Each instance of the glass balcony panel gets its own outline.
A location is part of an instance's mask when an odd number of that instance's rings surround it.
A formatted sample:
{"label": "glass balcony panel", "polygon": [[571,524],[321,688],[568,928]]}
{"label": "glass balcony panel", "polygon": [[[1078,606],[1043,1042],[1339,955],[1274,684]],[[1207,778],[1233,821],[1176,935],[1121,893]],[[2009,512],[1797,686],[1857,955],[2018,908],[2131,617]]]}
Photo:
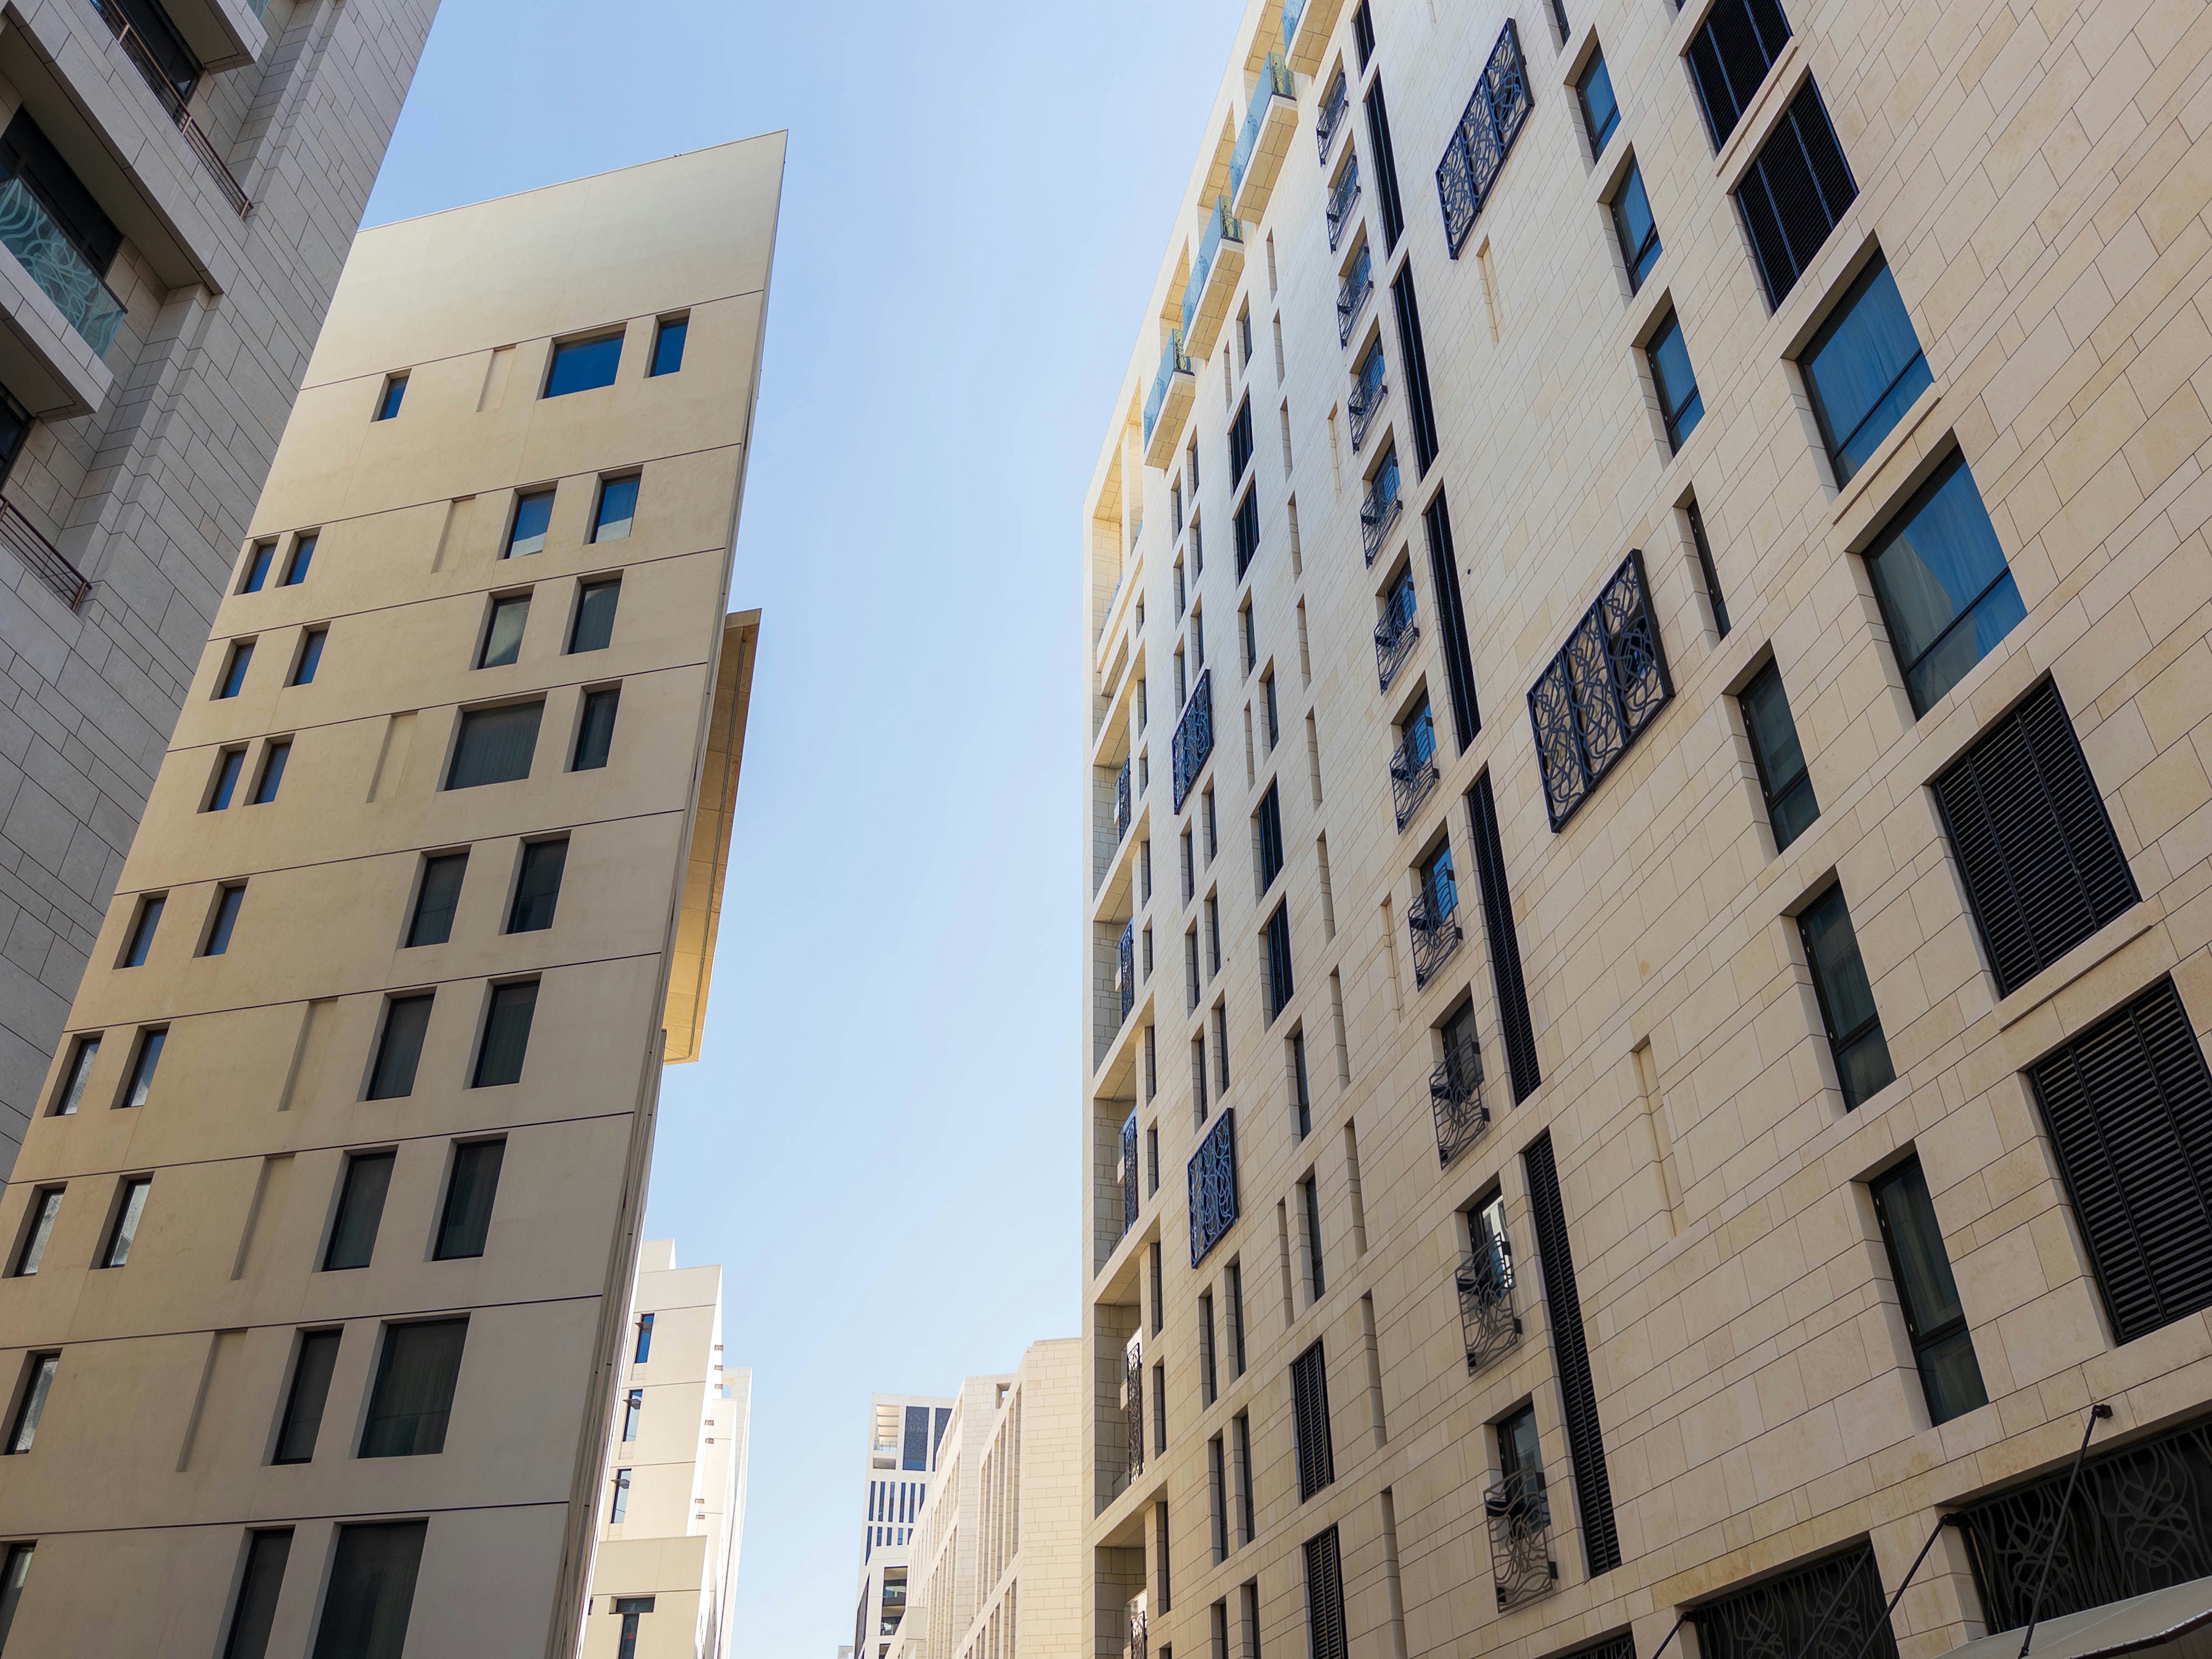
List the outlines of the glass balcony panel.
{"label": "glass balcony panel", "polygon": [[20,176],[0,180],[0,246],[5,246],[98,356],[106,356],[125,312],[123,305]]}

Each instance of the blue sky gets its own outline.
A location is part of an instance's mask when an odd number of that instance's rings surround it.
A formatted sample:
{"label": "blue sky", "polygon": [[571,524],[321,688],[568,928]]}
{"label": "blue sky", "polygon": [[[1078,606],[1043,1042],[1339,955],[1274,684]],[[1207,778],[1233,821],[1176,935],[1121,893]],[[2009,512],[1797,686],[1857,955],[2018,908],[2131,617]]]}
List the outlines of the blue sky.
{"label": "blue sky", "polygon": [[852,1629],[868,1391],[947,1391],[962,1376],[1011,1368],[1026,1341],[1079,1328],[1080,501],[1242,7],[1232,0],[985,1],[963,9],[714,0],[538,0],[523,30],[513,0],[446,0],[366,217],[376,224],[781,128],[791,133],[765,365],[732,603],[765,612],[704,1060],[666,1073],[647,1231],[677,1238],[680,1261],[725,1264],[729,1360],[755,1369],[750,1490],[734,1651],[764,1659],[830,1659]]}

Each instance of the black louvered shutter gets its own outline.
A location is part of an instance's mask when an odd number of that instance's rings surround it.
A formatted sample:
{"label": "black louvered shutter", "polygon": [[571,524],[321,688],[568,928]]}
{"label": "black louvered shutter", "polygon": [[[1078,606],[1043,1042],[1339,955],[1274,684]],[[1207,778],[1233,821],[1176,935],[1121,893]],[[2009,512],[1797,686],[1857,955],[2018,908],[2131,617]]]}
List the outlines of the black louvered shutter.
{"label": "black louvered shutter", "polygon": [[2033,1066],[2030,1074],[2118,1340],[2124,1343],[2212,1305],[2212,1073],[2172,980],[2166,980]]}
{"label": "black louvered shutter", "polygon": [[1334,1482],[1333,1449],[1322,1343],[1317,1341],[1292,1362],[1291,1375],[1296,1449],[1301,1503]]}
{"label": "black louvered shutter", "polygon": [[1981,737],[1934,785],[1939,805],[2002,995],[2008,994],[2138,902],[2140,896],[2069,716],[2053,684],[2047,681]]}
{"label": "black louvered shutter", "polygon": [[1621,1564],[1621,1556],[1591,1370],[1552,1143],[1547,1131],[1523,1152],[1544,1291],[1588,1569],[1593,1577]]}
{"label": "black louvered shutter", "polygon": [[1750,100],[1790,37],[1790,27],[1776,0],[1719,0],[1695,33],[1685,58],[1716,152],[1734,131]]}
{"label": "black louvered shutter", "polygon": [[1443,635],[1447,680],[1460,753],[1464,754],[1481,729],[1465,615],[1445,495],[1441,489],[1424,513],[1439,628]]}
{"label": "black louvered shutter", "polygon": [[1749,231],[1770,303],[1778,308],[1856,197],[1856,184],[1814,82],[1808,78],[1775,126],[1735,192]]}
{"label": "black louvered shutter", "polygon": [[1489,955],[1516,1104],[1523,1102],[1540,1085],[1541,1080],[1509,891],[1493,795],[1486,771],[1479,776],[1468,798]]}
{"label": "black louvered shutter", "polygon": [[1346,1659],[1347,1649],[1338,1528],[1333,1526],[1304,1543],[1305,1569],[1310,1659]]}

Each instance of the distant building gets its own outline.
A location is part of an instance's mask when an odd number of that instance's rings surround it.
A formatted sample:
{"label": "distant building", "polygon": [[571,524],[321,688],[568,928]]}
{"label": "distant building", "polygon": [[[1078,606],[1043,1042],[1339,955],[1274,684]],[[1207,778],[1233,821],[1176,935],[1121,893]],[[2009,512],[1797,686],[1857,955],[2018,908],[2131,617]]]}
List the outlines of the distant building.
{"label": "distant building", "polygon": [[907,1608],[909,1553],[913,1536],[938,1465],[937,1450],[956,1405],[952,1398],[875,1395],[871,1396],[870,1437],[865,1486],[862,1556],[855,1611],[854,1659],[885,1659]]}

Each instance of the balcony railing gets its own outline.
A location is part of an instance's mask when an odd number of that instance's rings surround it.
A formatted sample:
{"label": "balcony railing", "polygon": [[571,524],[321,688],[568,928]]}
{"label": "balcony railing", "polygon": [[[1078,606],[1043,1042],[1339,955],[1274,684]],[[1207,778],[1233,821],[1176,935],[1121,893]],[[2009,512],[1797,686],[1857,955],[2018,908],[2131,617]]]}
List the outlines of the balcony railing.
{"label": "balcony railing", "polygon": [[1348,160],[1343,173],[1332,191],[1327,206],[1328,236],[1330,251],[1334,253],[1339,246],[1343,230],[1361,196],[1361,187],[1357,155]]}
{"label": "balcony railing", "polygon": [[1117,830],[1117,845],[1127,836],[1133,817],[1131,786],[1131,761],[1125,758],[1119,769],[1116,783],[1115,819]]}
{"label": "balcony railing", "polygon": [[[1389,763],[1396,828],[1401,831],[1438,783],[1438,769],[1435,756],[1435,725],[1432,713],[1425,710],[1405,731]],[[1443,914],[1447,914],[1456,902],[1455,890]]]}
{"label": "balcony railing", "polygon": [[1411,580],[1403,580],[1393,590],[1386,601],[1384,615],[1374,632],[1380,690],[1387,692],[1420,635],[1416,616],[1417,599]]}
{"label": "balcony railing", "polygon": [[1552,829],[1556,833],[1656,718],[1674,695],[1638,550],[1632,550],[1527,695]]}
{"label": "balcony railing", "polygon": [[1174,808],[1179,813],[1210,755],[1214,743],[1209,668],[1201,673],[1179,721],[1171,743]]}
{"label": "balcony railing", "polygon": [[1402,507],[1399,464],[1394,448],[1387,456],[1370,483],[1361,510],[1363,547],[1366,563],[1371,568]]}
{"label": "balcony railing", "polygon": [[1449,872],[1440,872],[1429,890],[1419,896],[1409,908],[1407,915],[1417,988],[1425,986],[1462,945],[1464,933],[1457,916],[1455,884]]}
{"label": "balcony railing", "polygon": [[1155,426],[1166,402],[1176,374],[1195,374],[1193,361],[1182,352],[1183,333],[1172,330],[1163,351],[1161,362],[1143,410],[1143,438],[1149,447]]}
{"label": "balcony railing", "polygon": [[1551,1555],[1549,1506],[1541,1472],[1526,1469],[1510,1474],[1485,1492],[1485,1512],[1488,1522],[1497,1604],[1501,1610],[1540,1597],[1557,1587],[1557,1566]]}
{"label": "balcony railing", "polygon": [[[1141,1474],[1145,1463],[1145,1419],[1143,1394],[1143,1346],[1141,1333],[1131,1336],[1125,1346],[1121,1401],[1125,1419],[1125,1484],[1132,1483]],[[1139,1642],[1138,1653],[1142,1654],[1140,1626],[1133,1620],[1133,1640]]]}
{"label": "balcony railing", "polygon": [[1337,306],[1340,347],[1346,345],[1373,290],[1371,251],[1363,246],[1351,270],[1341,279]]}
{"label": "balcony railing", "polygon": [[1316,139],[1321,164],[1326,166],[1334,139],[1350,106],[1346,74],[1340,70],[1323,94],[1316,117]]}
{"label": "balcony railing", "polygon": [[1241,222],[1231,215],[1227,198],[1218,198],[1209,217],[1186,284],[1182,303],[1182,337],[1191,338],[1212,270],[1224,240],[1241,246],[1244,239]]}
{"label": "balcony railing", "polygon": [[242,219],[251,214],[253,206],[234,173],[189,111],[185,101],[151,50],[113,0],[91,0],[95,9],[122,46],[228,202]]}
{"label": "balcony railing", "polygon": [[1190,1263],[1195,1268],[1236,1222],[1239,1214],[1239,1194],[1236,1167],[1235,1113],[1233,1109],[1221,1111],[1187,1165]]}
{"label": "balcony railing", "polygon": [[1519,1342],[1523,1329],[1513,1307],[1514,1273],[1511,1262],[1492,1242],[1486,1240],[1462,1261],[1455,1275],[1469,1373],[1477,1374],[1506,1353]]}
{"label": "balcony railing", "polygon": [[1133,918],[1124,927],[1119,941],[1115,979],[1119,1006],[1117,1024],[1127,1020],[1133,1008],[1135,997],[1136,983],[1134,952],[1134,922]]}
{"label": "balcony railing", "polygon": [[1243,180],[1249,167],[1273,97],[1295,100],[1295,85],[1289,66],[1280,55],[1270,52],[1255,89],[1231,157],[1230,200],[1240,200]]}
{"label": "balcony railing", "polygon": [[1139,1209],[1139,1165],[1138,1150],[1139,1129],[1137,1112],[1133,1110],[1122,1126],[1121,1132],[1121,1155],[1116,1174],[1121,1189],[1124,1235],[1134,1226]]}
{"label": "balcony railing", "polygon": [[0,497],[0,540],[73,611],[82,603],[91,586],[89,580],[39,532],[12,502]]}
{"label": "balcony railing", "polygon": [[1354,382],[1347,403],[1352,445],[1355,453],[1360,449],[1382,401],[1387,394],[1387,362],[1379,339],[1355,371]]}
{"label": "balcony railing", "polygon": [[1148,1659],[1148,1615],[1146,1594],[1141,1594],[1127,1604],[1127,1638],[1124,1659]]}
{"label": "balcony railing", "polygon": [[1508,19],[1449,142],[1436,173],[1450,255],[1456,259],[1531,109],[1531,95],[1514,21]]}
{"label": "balcony railing", "polygon": [[49,210],[19,175],[0,180],[0,246],[4,245],[97,356],[106,356],[125,314],[124,306],[53,218]]}
{"label": "balcony railing", "polygon": [[1446,1166],[1483,1134],[1491,1120],[1481,1094],[1484,1074],[1480,1044],[1471,1036],[1447,1047],[1444,1057],[1431,1072],[1431,1090],[1441,1166]]}

